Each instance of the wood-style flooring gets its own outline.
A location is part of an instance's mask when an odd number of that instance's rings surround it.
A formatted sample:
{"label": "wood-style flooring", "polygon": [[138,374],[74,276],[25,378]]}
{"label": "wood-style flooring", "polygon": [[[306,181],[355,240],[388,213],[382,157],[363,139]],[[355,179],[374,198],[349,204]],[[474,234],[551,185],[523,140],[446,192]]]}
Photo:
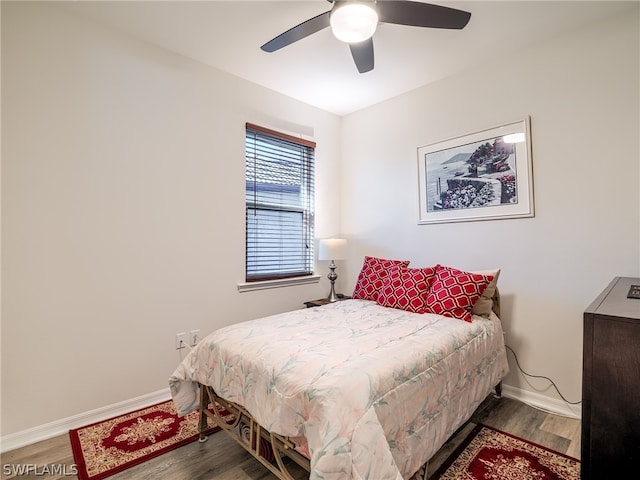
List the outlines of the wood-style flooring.
{"label": "wood-style flooring", "polygon": [[[155,480],[160,479],[183,480],[273,480],[277,478],[246,452],[222,431],[210,436],[206,443],[194,442],[112,476],[108,480]],[[485,424],[579,459],[580,455],[580,420],[549,414],[518,401],[504,397],[498,398],[490,396],[481,404],[467,424],[448,441],[429,463],[429,472],[434,471],[448,456],[477,423]],[[17,478],[21,480],[34,479],[58,480],[78,478],[74,475],[25,475],[19,476],[7,475],[6,465],[17,464],[53,465],[66,464],[68,473],[74,463],[68,434],[57,437],[2,454],[1,459],[2,469],[1,480]]]}

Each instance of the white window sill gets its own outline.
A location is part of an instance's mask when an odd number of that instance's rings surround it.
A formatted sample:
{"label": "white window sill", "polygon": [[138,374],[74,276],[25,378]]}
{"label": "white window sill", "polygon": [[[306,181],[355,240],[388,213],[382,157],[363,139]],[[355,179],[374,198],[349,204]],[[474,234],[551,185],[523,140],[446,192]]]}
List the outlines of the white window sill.
{"label": "white window sill", "polygon": [[318,283],[321,277],[323,276],[314,274],[302,277],[289,278],[265,281],[238,283],[238,291],[241,293],[251,291],[283,287],[308,284],[314,283]]}

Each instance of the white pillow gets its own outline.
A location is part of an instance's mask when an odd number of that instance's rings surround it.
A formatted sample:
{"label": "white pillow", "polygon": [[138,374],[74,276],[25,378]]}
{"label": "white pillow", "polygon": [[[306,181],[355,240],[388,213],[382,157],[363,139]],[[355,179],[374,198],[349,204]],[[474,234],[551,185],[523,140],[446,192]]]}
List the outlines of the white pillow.
{"label": "white pillow", "polygon": [[493,308],[493,302],[492,298],[496,290],[498,278],[500,273],[500,269],[493,269],[495,270],[472,271],[471,273],[486,275],[492,275],[493,279],[485,289],[481,296],[473,306],[472,313],[484,317],[489,317]]}

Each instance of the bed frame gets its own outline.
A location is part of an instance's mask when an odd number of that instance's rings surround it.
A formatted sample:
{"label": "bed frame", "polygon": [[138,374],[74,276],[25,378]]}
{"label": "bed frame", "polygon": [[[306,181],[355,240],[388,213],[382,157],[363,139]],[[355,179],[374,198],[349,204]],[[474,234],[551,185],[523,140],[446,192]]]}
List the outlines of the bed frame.
{"label": "bed frame", "polygon": [[[259,425],[248,411],[239,405],[228,401],[218,396],[211,387],[202,384],[200,389],[199,432],[199,442],[205,442],[207,438],[206,433],[209,428],[208,419],[212,419],[213,423],[219,427],[277,477],[281,480],[296,480],[289,471],[285,462],[291,464],[290,459],[306,471],[310,473],[310,460],[296,450],[296,446],[290,438],[269,431]],[[493,297],[493,310],[500,319],[500,297],[497,287]],[[225,416],[229,418],[226,413],[220,412],[218,408],[211,408],[217,403],[235,418],[230,421],[225,421]],[[501,397],[501,381],[495,388],[496,396]],[[423,466],[420,471],[425,470]]]}
{"label": "bed frame", "polygon": [[[281,480],[295,480],[285,464],[285,458],[292,460],[305,470],[310,473],[310,461],[295,449],[295,444],[287,437],[268,431],[257,423],[248,411],[241,406],[218,397],[211,387],[202,385],[201,390],[201,396],[199,426],[199,441],[203,442],[207,440],[205,432],[208,428],[208,418],[212,419],[216,425],[222,428],[228,435]],[[235,417],[233,421],[226,422],[217,408],[209,408],[216,403],[220,405]]]}

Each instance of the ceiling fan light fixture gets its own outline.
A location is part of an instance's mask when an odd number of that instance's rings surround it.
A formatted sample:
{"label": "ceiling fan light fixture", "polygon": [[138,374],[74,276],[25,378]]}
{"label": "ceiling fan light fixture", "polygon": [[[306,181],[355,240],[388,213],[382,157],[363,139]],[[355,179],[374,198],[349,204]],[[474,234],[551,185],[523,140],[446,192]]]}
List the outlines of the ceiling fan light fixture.
{"label": "ceiling fan light fixture", "polygon": [[332,10],[330,18],[330,23],[333,34],[339,40],[348,43],[357,43],[366,40],[372,36],[377,28],[378,20],[378,15],[372,5],[358,2],[350,2],[343,5],[337,6]]}

